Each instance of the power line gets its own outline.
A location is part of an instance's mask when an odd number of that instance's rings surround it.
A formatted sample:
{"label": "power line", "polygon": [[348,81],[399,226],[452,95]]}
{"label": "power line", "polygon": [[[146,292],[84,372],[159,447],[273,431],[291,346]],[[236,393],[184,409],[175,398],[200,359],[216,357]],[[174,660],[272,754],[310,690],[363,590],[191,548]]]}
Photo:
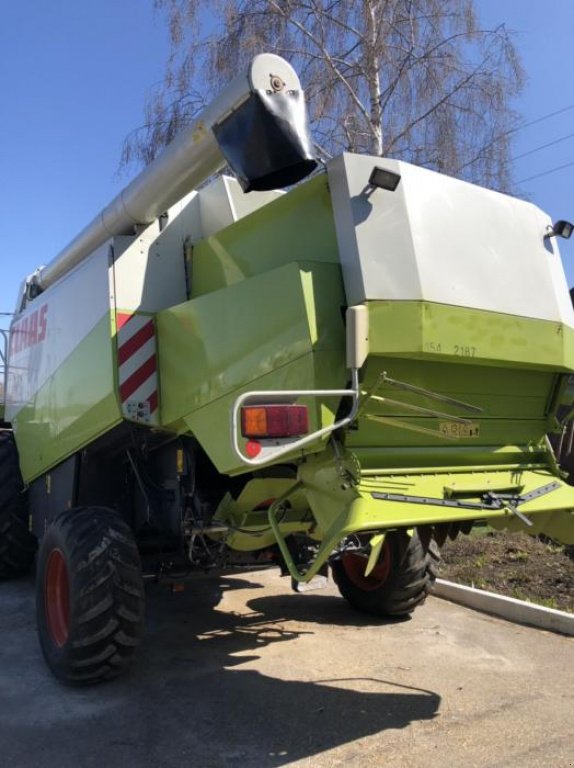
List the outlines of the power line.
{"label": "power line", "polygon": [[574,137],[574,132],[562,137],[548,143],[541,145],[526,152],[520,154],[513,157],[513,160],[517,160],[527,156],[535,153],[543,149],[553,146],[566,140],[570,138]]}
{"label": "power line", "polygon": [[544,115],[529,122],[521,124],[509,130],[504,134],[501,135],[501,138],[509,134],[533,125],[551,118],[552,117],[562,114],[567,111],[574,109],[574,103],[551,113]]}
{"label": "power line", "polygon": [[518,184],[525,183],[525,182],[540,178],[558,171],[568,167],[574,166],[574,161],[567,163],[548,170],[544,172],[522,179],[516,182]]}
{"label": "power line", "polygon": [[482,157],[482,152],[504,138],[521,130],[549,119],[574,109],[574,103],[562,108],[546,114],[531,121],[526,122],[513,127],[495,137],[481,150],[480,154],[459,167],[454,173],[457,174],[469,166],[479,161]]}

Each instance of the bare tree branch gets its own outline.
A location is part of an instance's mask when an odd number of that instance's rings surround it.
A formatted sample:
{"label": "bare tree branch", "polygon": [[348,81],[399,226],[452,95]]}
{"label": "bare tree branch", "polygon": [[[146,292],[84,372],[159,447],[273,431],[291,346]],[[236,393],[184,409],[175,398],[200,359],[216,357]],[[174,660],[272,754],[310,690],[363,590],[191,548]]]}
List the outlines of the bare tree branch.
{"label": "bare tree branch", "polygon": [[153,0],[157,12],[167,20],[171,43],[164,84],[150,94],[143,126],[126,138],[121,163],[150,162],[166,141],[193,118],[202,105],[255,54],[268,49],[288,58],[296,68],[307,91],[314,140],[321,157],[326,158],[342,150],[387,154],[502,189],[509,190],[510,138],[517,119],[510,106],[523,84],[522,68],[508,30],[502,25],[491,30],[481,27],[475,11],[475,0],[208,0]]}

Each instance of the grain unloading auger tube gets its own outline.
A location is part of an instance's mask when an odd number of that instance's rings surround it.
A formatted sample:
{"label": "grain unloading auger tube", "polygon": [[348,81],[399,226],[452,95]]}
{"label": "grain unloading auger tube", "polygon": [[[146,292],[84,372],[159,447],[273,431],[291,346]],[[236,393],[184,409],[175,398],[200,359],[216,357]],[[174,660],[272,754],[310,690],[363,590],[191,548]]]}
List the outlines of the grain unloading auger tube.
{"label": "grain unloading auger tube", "polygon": [[151,223],[185,195],[227,165],[236,175],[244,192],[276,189],[295,183],[309,174],[316,166],[307,124],[304,96],[298,76],[288,62],[273,54],[260,54],[253,59],[246,72],[236,77],[204,111],[166,147],[156,159],[113,199],[47,266],[42,267],[28,279],[30,292],[44,290],[76,266],[112,236],[132,234],[135,227]]}

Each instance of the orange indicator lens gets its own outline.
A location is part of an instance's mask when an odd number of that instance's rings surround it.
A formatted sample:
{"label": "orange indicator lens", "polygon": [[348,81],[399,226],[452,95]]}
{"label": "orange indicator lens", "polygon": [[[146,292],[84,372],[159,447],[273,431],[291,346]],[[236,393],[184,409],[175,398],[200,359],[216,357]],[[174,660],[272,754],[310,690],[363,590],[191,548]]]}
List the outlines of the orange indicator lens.
{"label": "orange indicator lens", "polygon": [[248,437],[265,437],[267,432],[267,421],[265,409],[261,407],[244,407],[241,412],[242,432],[243,436]]}

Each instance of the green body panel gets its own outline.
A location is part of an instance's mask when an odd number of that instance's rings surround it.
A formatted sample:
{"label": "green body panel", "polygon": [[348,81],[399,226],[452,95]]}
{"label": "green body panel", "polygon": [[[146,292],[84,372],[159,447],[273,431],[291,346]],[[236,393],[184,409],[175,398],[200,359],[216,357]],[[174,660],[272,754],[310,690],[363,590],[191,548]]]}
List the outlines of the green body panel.
{"label": "green body panel", "polygon": [[[317,262],[294,262],[158,313],[157,327],[163,427],[172,431],[194,433],[220,472],[230,473],[246,470],[232,451],[230,437],[230,416],[232,403],[243,391],[257,389],[301,389],[321,387],[344,387],[346,379],[344,364],[344,329],[340,308],[344,303],[339,265]],[[314,429],[322,423],[332,423],[338,399],[323,404],[311,403],[311,421]]]}
{"label": "green body panel", "polygon": [[[270,503],[290,489],[293,484],[293,478],[257,478],[249,481],[237,499],[228,493],[221,502],[214,517],[214,522],[230,523],[233,527],[228,533],[214,534],[210,538],[221,541],[231,548],[238,551],[249,551],[266,548],[275,543],[275,537],[268,521],[268,509]],[[285,511],[279,524],[282,535],[286,536],[296,533],[312,535],[313,519],[309,512],[309,506],[304,493],[292,494],[290,509]]]}
{"label": "green body panel", "polygon": [[[364,368],[363,389],[379,398],[365,402],[360,413],[357,430],[349,432],[347,446],[356,452],[365,467],[416,467],[448,465],[497,464],[500,460],[500,451],[524,453],[555,428],[555,415],[574,363],[574,338],[572,330],[560,324],[436,304],[411,302],[371,302],[369,306],[370,332],[370,353]],[[381,382],[385,373],[391,378],[480,408],[482,413],[470,415],[459,408],[438,402],[421,394],[399,390]],[[442,416],[414,415],[408,405],[439,411]],[[466,433],[457,427],[454,417],[465,417],[472,427]]]}
{"label": "green body panel", "polygon": [[[538,370],[518,369],[447,362],[442,363],[377,357],[371,357],[367,364],[364,387],[367,392],[376,387],[376,393],[382,400],[367,402],[359,417],[359,429],[349,434],[348,446],[368,448],[370,452],[391,447],[438,448],[447,455],[449,451],[487,446],[524,445],[540,440],[553,425],[551,414],[551,398],[562,379],[560,375]],[[482,409],[482,413],[470,416],[459,409],[435,401],[422,395],[399,391],[385,384],[376,385],[379,377],[385,372],[394,379],[465,402]],[[454,421],[448,417],[466,417],[473,426],[472,436],[449,440],[448,434],[457,434]],[[374,419],[379,416],[399,419],[403,423],[429,431],[414,432]],[[443,416],[416,415],[398,402],[439,411]],[[435,461],[428,456],[424,461],[433,465]],[[458,463],[450,457],[448,463]],[[385,397],[396,402],[386,402]],[[405,458],[399,454],[401,463]]]}
{"label": "green body panel", "polygon": [[[316,386],[322,387],[331,385],[332,374],[342,368],[340,354],[329,352],[309,352],[308,354],[267,374],[256,381],[247,383],[242,387],[187,415],[182,421],[181,429],[195,435],[216,467],[220,472],[232,475],[248,472],[252,470],[240,462],[231,447],[231,414],[234,401],[243,392],[258,389],[271,391],[297,388],[310,389]],[[309,405],[309,429],[316,429],[333,423],[339,402],[338,398],[326,399],[320,407],[315,400],[302,397],[297,401]],[[325,437],[305,450],[310,453],[321,450],[325,443]],[[282,464],[286,461],[300,459],[303,454],[299,453],[284,458]],[[242,439],[242,449],[247,441]]]}
{"label": "green body panel", "polygon": [[[321,175],[294,189],[287,194],[196,245],[193,250],[192,262],[189,269],[191,276],[191,297],[195,298],[295,261],[327,262],[340,265],[330,197],[326,176]],[[336,298],[325,293],[326,298],[332,302]]]}
{"label": "green body panel", "polygon": [[370,353],[378,355],[461,363],[473,365],[501,365],[506,368],[525,366],[530,369],[548,368],[565,371],[574,371],[574,330],[559,323],[429,302],[393,301],[369,302],[370,340]]}
{"label": "green body panel", "polygon": [[[570,543],[574,543],[574,523],[572,505],[573,488],[563,483],[555,490],[538,498],[520,505],[518,510],[531,519],[533,526],[528,528],[509,508],[501,510],[453,508],[438,505],[376,500],[372,493],[388,493],[442,500],[453,498],[452,489],[461,489],[455,498],[477,504],[482,494],[492,489],[501,493],[508,491],[516,492],[516,485],[520,486],[520,493],[526,494],[558,480],[548,469],[531,470],[493,471],[478,473],[451,473],[414,476],[393,475],[382,477],[363,477],[357,489],[357,497],[347,509],[347,517],[345,525],[354,530],[370,530],[372,526],[393,528],[405,526],[405,521],[410,526],[427,525],[466,520],[497,520],[500,527],[515,527],[533,534],[545,532],[546,517],[538,513],[545,513],[550,509],[557,519],[562,515],[565,523],[570,520]],[[466,482],[470,490],[463,491]]]}
{"label": "green body panel", "polygon": [[15,436],[19,451],[22,474],[26,483],[51,469],[70,455],[80,450],[120,422],[122,417],[113,383],[116,379],[112,342],[111,319],[108,313],[75,349],[29,403],[19,412],[14,420]]}
{"label": "green body panel", "polygon": [[[574,545],[574,513],[572,509],[572,499],[570,494],[566,503],[568,509],[544,511],[538,512],[533,516],[530,512],[529,517],[533,523],[532,528],[527,528],[520,520],[513,516],[497,517],[489,517],[488,523],[492,527],[500,530],[504,529],[512,532],[525,532],[531,535],[542,534],[564,544]],[[571,487],[567,486],[568,493],[571,493]]]}

